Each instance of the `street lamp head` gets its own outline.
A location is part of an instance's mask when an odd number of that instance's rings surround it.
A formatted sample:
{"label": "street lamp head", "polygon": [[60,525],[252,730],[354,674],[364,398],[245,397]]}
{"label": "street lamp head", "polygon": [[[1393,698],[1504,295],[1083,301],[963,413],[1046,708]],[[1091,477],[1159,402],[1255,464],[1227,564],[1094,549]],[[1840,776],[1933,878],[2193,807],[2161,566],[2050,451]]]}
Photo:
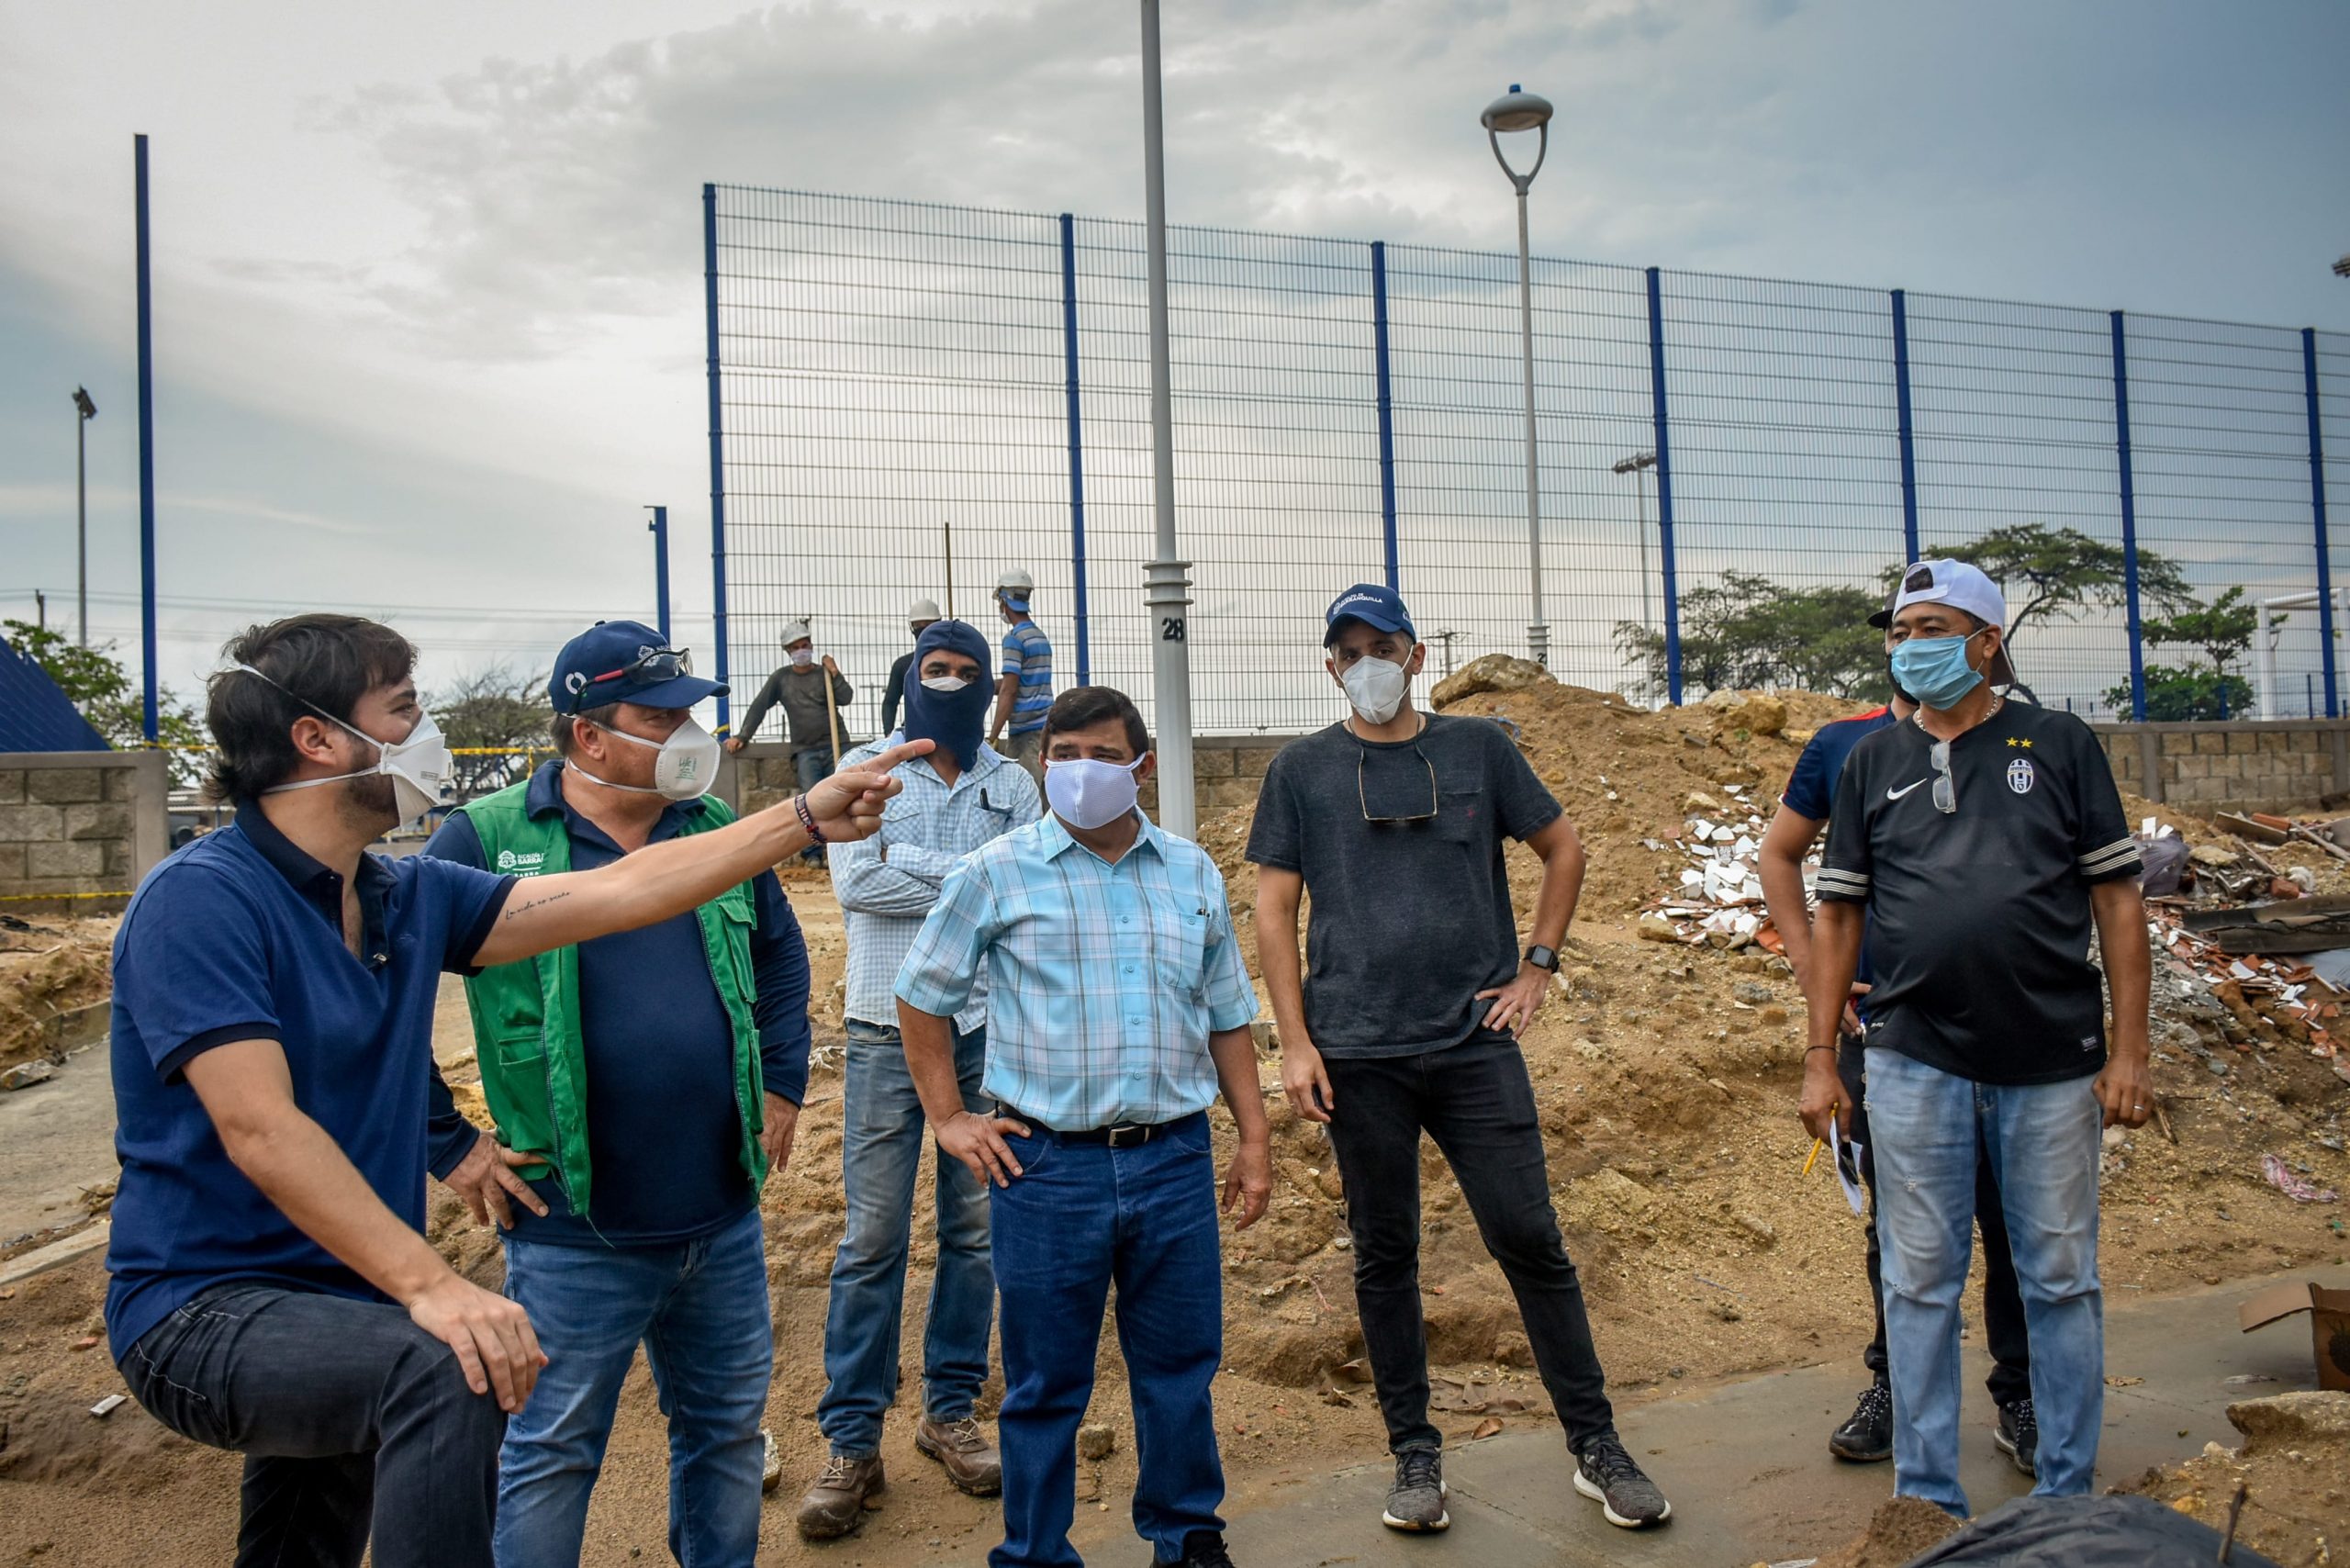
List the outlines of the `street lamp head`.
{"label": "street lamp head", "polygon": [[85,420],[94,418],[98,410],[84,388],[77,386],[73,395],[73,400],[81,418]]}
{"label": "street lamp head", "polygon": [[2337,275],[2350,277],[2350,254],[2344,254],[2333,263],[2333,271]]}
{"label": "street lamp head", "polygon": [[1650,452],[1638,454],[1620,460],[1613,465],[1612,471],[1618,475],[1639,472],[1654,466],[1657,461],[1656,454]]}
{"label": "street lamp head", "polygon": [[[1549,101],[1513,84],[1509,93],[1494,101],[1481,115],[1481,122],[1488,131],[1489,142],[1497,162],[1523,198],[1547,155],[1548,124],[1553,110]],[[1535,130],[1539,137],[1534,166],[1522,174],[1513,168],[1500,149],[1499,135],[1504,132]]]}
{"label": "street lamp head", "polygon": [[1539,95],[1524,92],[1520,85],[1513,84],[1507,93],[1487,106],[1481,117],[1481,124],[1490,131],[1512,132],[1540,129],[1546,125],[1553,112],[1551,103]]}

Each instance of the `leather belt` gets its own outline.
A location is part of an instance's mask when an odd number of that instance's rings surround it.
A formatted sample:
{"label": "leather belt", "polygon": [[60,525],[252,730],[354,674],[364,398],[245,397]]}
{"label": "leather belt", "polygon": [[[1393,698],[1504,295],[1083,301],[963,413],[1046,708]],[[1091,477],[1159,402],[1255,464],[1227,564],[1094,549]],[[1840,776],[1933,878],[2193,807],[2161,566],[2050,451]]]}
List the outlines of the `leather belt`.
{"label": "leather belt", "polygon": [[1068,1144],[1101,1145],[1114,1149],[1140,1147],[1168,1131],[1174,1123],[1145,1124],[1123,1123],[1082,1130],[1069,1131],[1053,1128],[1009,1105],[997,1101],[996,1114],[1022,1122],[1040,1136],[1048,1137]]}

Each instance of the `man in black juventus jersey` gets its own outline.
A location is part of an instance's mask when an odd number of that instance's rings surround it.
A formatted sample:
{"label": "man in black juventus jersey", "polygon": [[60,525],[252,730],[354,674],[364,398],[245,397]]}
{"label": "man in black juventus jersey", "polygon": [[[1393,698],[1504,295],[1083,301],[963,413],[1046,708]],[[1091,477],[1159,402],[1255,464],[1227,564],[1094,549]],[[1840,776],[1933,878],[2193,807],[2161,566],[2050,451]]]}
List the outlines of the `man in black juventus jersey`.
{"label": "man in black juventus jersey", "polygon": [[[2107,761],[2088,728],[2075,717],[2003,700],[1993,686],[2014,680],[2004,650],[2005,600],[1987,577],[1965,563],[1923,561],[1906,573],[1891,625],[1895,679],[1923,704],[1912,719],[1866,737],[1850,755],[1833,806],[1807,994],[1810,1023],[1801,1115],[1817,1136],[1837,1116],[1836,1039],[1865,919],[1875,977],[1867,1023],[1867,1112],[1876,1148],[1888,1356],[1895,1410],[1896,1491],[1966,1513],[1957,1474],[1960,1303],[1970,1260],[1978,1142],[1994,1167],[2027,1318],[2039,1439],[2037,1495],[2086,1495],[2092,1483],[2103,1391],[2101,1300],[2096,1258],[2098,1158],[2102,1126],[2142,1126],[2150,1113],[2148,1011],[2151,962],[2136,876],[2141,865]],[[2112,995],[2110,1036],[2098,969],[2089,958],[2093,929]]]}

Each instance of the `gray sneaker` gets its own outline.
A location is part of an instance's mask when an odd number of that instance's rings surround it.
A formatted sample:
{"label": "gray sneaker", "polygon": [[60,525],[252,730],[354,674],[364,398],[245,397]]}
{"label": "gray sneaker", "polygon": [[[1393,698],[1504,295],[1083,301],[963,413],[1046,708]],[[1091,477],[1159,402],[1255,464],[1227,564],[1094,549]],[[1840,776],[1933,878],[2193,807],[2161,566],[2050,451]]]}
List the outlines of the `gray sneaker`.
{"label": "gray sneaker", "polygon": [[1610,1524],[1628,1529],[1639,1529],[1664,1524],[1671,1517],[1671,1506],[1659,1489],[1633,1462],[1618,1438],[1611,1432],[1590,1440],[1579,1454],[1573,1484],[1581,1495],[1602,1502],[1604,1516]]}
{"label": "gray sneaker", "polygon": [[1386,1502],[1382,1522],[1396,1530],[1415,1532],[1442,1531],[1450,1523],[1445,1504],[1449,1491],[1442,1477],[1440,1449],[1416,1445],[1397,1452],[1394,1480]]}

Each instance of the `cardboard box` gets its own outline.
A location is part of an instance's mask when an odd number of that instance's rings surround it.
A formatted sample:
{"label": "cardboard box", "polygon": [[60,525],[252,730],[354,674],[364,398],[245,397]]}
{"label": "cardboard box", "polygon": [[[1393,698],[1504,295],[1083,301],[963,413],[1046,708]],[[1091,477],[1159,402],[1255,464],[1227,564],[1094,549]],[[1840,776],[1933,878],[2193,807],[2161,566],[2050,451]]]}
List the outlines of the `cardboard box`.
{"label": "cardboard box", "polygon": [[2302,1311],[2311,1312],[2318,1384],[2322,1390],[2350,1392],[2350,1290],[2327,1289],[2311,1282],[2293,1282],[2268,1287],[2240,1304],[2240,1329],[2247,1333]]}

